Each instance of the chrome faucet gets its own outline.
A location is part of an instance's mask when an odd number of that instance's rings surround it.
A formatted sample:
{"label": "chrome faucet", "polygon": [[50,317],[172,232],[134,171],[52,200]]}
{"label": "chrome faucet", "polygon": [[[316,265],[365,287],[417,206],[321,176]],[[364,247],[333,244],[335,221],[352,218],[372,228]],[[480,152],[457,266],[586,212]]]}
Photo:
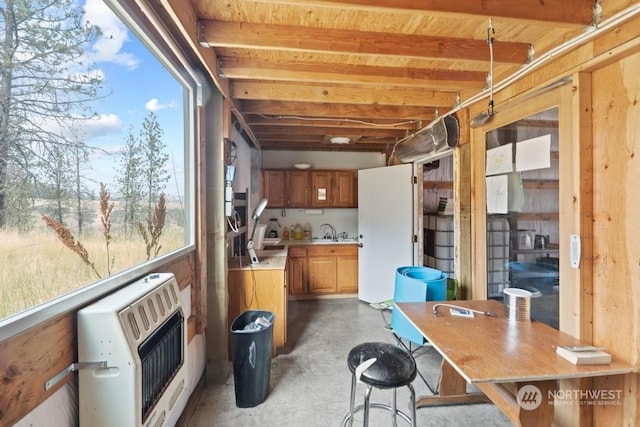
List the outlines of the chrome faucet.
{"label": "chrome faucet", "polygon": [[[326,226],[330,228],[331,232],[330,238],[334,240],[338,239],[337,238],[335,229],[331,224],[326,223],[322,224],[321,224],[320,228],[322,232],[322,227]],[[324,237],[327,238],[327,233],[325,233]]]}

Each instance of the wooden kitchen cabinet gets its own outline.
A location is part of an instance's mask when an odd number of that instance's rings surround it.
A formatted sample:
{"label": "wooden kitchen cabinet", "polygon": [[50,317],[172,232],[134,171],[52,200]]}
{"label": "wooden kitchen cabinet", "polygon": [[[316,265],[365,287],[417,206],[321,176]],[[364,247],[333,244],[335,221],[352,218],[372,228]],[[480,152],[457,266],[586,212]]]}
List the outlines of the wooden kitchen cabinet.
{"label": "wooden kitchen cabinet", "polygon": [[348,293],[357,293],[358,289],[358,249],[357,245],[315,245],[308,248],[308,293],[314,295]]}
{"label": "wooden kitchen cabinet", "polygon": [[357,172],[353,170],[347,170],[341,171],[339,170],[334,172],[335,176],[335,188],[334,207],[357,207]]}
{"label": "wooden kitchen cabinet", "polygon": [[357,208],[357,170],[315,170],[311,171],[293,170],[278,170],[264,169],[262,173],[262,197],[269,199],[267,208]]}
{"label": "wooden kitchen cabinet", "polygon": [[352,294],[358,292],[358,245],[311,245],[289,246],[288,261],[289,295],[297,299],[308,299],[316,296],[342,294]]}
{"label": "wooden kitchen cabinet", "polygon": [[309,292],[313,294],[332,294],[337,292],[337,262],[335,256],[316,256],[308,258],[309,286]]}
{"label": "wooden kitchen cabinet", "polygon": [[357,248],[356,250],[356,255],[344,255],[336,258],[337,264],[337,275],[339,279],[337,283],[337,293],[358,293],[358,263]]}
{"label": "wooden kitchen cabinet", "polygon": [[262,181],[263,189],[262,194],[268,201],[267,207],[272,208],[281,208],[286,207],[287,196],[286,191],[286,172],[282,170],[264,170],[262,176]]}
{"label": "wooden kitchen cabinet", "polygon": [[313,207],[357,207],[357,173],[353,170],[332,170],[328,171],[311,171],[311,182],[312,192],[311,203]]}
{"label": "wooden kitchen cabinet", "polygon": [[289,248],[288,255],[289,295],[303,295],[307,294],[308,271],[307,264],[307,250],[305,246],[293,246]]}
{"label": "wooden kitchen cabinet", "polygon": [[[273,346],[272,351],[274,355],[276,347],[283,347],[287,340],[287,303],[288,299],[287,286],[287,272],[285,267],[278,269],[265,269],[255,268],[228,269],[228,289],[229,293],[228,316],[228,328],[237,316],[247,310],[266,310],[275,314],[275,322],[273,326]],[[231,341],[231,335],[229,335],[229,349]]]}
{"label": "wooden kitchen cabinet", "polygon": [[333,205],[334,190],[333,183],[334,173],[331,171],[311,171],[311,185],[312,189],[311,204],[312,207],[332,207]]}
{"label": "wooden kitchen cabinet", "polygon": [[304,208],[309,206],[309,171],[296,171],[287,171],[286,193],[287,197],[286,206],[294,208]]}

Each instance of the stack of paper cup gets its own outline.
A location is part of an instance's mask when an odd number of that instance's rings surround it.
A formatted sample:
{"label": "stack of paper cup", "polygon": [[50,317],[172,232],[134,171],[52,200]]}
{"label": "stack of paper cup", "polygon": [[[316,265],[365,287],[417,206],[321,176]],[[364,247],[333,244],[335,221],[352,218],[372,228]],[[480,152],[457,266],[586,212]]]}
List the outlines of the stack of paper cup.
{"label": "stack of paper cup", "polygon": [[503,297],[503,301],[505,308],[505,314],[509,322],[530,322],[530,304],[532,293],[526,290],[517,288],[508,288],[503,290],[504,295]]}

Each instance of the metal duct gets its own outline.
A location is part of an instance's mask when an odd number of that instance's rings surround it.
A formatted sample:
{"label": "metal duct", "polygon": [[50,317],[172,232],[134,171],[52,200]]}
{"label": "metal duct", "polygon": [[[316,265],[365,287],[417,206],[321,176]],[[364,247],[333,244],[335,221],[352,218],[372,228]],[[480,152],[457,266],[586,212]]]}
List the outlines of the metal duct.
{"label": "metal duct", "polygon": [[412,137],[400,143],[396,148],[396,154],[399,160],[404,163],[417,162],[425,162],[432,161],[447,155],[459,144],[459,123],[456,117],[452,115],[445,115],[440,118],[427,127],[417,133]]}

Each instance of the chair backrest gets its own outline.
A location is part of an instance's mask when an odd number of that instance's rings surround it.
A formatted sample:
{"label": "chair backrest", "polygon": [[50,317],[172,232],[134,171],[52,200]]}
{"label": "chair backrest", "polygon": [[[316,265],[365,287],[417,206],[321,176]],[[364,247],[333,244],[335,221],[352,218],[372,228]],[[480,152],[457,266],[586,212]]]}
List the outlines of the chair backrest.
{"label": "chair backrest", "polygon": [[[447,277],[445,273],[441,271],[427,267],[415,266],[397,267],[394,288],[394,303],[401,302],[442,301],[447,300]],[[408,319],[397,310],[393,310],[391,318],[391,326],[395,334],[412,342],[422,345],[426,342],[421,333],[410,323]]]}

